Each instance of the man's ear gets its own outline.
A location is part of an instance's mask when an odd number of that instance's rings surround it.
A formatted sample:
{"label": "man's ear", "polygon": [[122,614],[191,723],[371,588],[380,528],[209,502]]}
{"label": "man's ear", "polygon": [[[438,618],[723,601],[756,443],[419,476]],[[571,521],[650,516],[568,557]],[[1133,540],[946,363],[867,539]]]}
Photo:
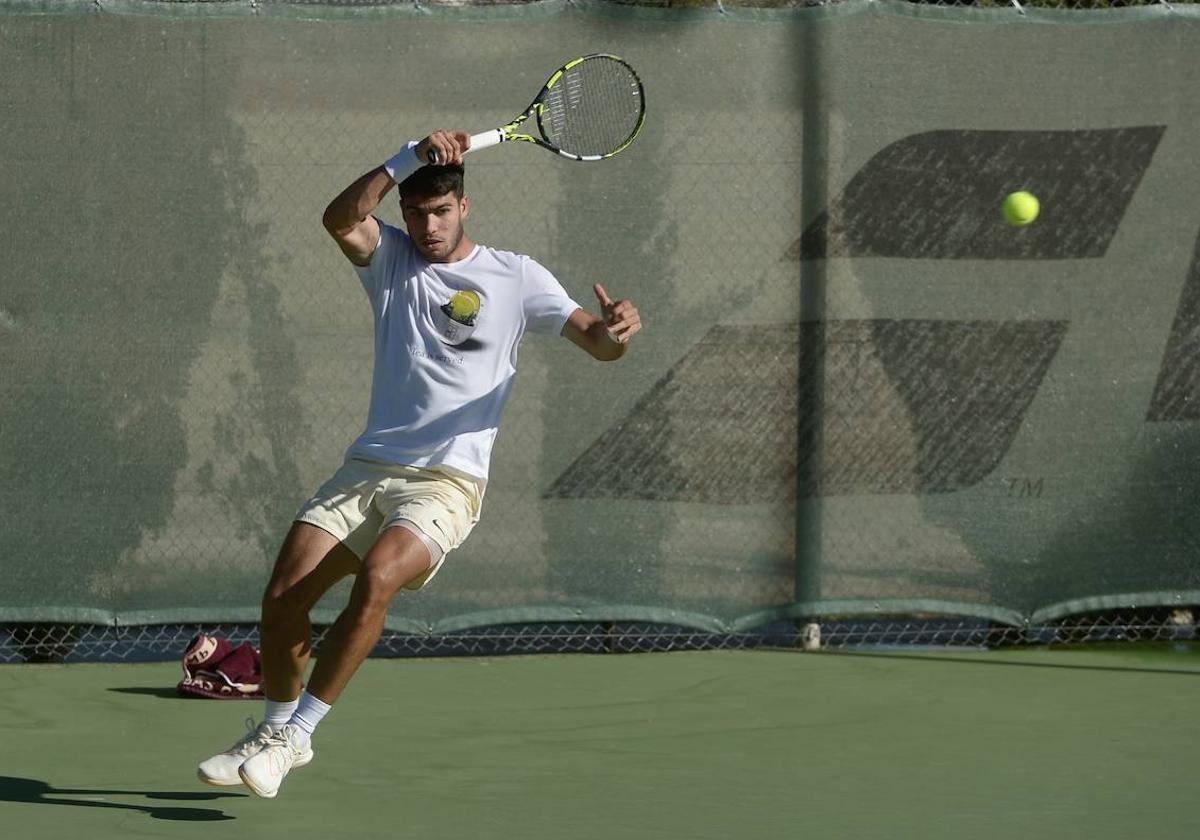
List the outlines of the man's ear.
{"label": "man's ear", "polygon": [[462,218],[466,218],[469,214],[470,204],[468,196],[464,195],[460,200],[461,216]]}

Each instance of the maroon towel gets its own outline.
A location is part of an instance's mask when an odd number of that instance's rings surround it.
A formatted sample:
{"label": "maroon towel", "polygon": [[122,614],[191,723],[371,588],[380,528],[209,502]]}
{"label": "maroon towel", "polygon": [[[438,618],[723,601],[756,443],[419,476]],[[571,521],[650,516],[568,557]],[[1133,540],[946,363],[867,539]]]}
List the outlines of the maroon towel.
{"label": "maroon towel", "polygon": [[258,652],[248,642],[235,647],[226,639],[199,634],[189,643],[182,660],[184,676],[176,689],[181,696],[215,699],[264,699],[264,694],[261,688],[261,664]]}

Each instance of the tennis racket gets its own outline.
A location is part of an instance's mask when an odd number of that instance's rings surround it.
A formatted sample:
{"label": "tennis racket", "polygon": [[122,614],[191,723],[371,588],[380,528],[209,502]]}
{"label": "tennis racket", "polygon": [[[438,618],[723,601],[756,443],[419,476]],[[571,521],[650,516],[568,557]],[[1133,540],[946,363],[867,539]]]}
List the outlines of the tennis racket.
{"label": "tennis racket", "polygon": [[[525,111],[504,126],[471,136],[469,152],[511,141],[531,142],[572,160],[597,161],[611,157],[629,146],[639,134],[645,119],[645,98],[642,83],[630,65],[616,56],[605,54],[590,54],[570,61],[554,72]],[[531,116],[535,119],[540,137],[518,130]],[[428,153],[429,163],[437,165],[439,156],[432,148]]]}

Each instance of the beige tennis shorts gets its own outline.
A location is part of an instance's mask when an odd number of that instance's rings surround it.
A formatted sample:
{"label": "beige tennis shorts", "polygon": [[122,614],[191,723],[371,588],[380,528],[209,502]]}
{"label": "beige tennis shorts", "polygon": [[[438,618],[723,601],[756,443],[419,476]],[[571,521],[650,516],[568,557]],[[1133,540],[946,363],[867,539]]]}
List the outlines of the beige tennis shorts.
{"label": "beige tennis shorts", "polygon": [[401,520],[408,520],[441,547],[443,556],[428,571],[405,586],[409,590],[420,589],[434,577],[448,553],[462,544],[480,517],[484,482],[436,468],[424,468],[380,463],[349,458],[297,513],[295,520],[315,525],[335,536],[361,559],[366,556],[382,530]]}

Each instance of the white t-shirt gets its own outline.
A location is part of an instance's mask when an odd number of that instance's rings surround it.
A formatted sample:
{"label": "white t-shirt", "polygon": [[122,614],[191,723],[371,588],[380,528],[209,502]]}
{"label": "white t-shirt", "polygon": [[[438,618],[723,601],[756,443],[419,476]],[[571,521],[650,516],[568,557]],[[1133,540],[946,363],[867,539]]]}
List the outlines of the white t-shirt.
{"label": "white t-shirt", "polygon": [[452,263],[429,263],[412,244],[407,233],[379,221],[381,238],[368,266],[355,268],[374,308],[375,360],[367,427],[347,451],[347,457],[422,467],[443,467],[486,481],[492,446],[498,432],[499,420],[515,380],[518,344],[526,330],[558,335],[570,315],[579,308],[549,271],[527,256],[478,245],[463,259]]}

